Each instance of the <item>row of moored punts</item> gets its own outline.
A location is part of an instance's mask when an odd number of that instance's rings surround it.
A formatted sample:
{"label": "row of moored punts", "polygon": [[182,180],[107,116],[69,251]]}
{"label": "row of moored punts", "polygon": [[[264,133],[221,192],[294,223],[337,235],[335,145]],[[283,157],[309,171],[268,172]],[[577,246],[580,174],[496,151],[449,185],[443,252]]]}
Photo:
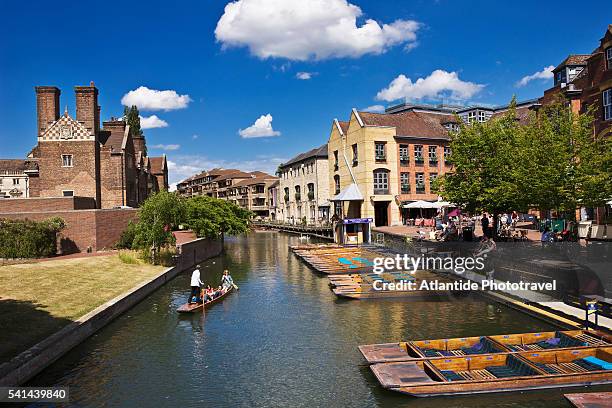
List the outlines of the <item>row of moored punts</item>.
{"label": "row of moored punts", "polygon": [[612,337],[600,331],[573,330],[565,331],[547,332],[401,342],[359,346],[359,348],[379,382],[384,388],[419,397],[526,390],[605,384],[612,384]]}

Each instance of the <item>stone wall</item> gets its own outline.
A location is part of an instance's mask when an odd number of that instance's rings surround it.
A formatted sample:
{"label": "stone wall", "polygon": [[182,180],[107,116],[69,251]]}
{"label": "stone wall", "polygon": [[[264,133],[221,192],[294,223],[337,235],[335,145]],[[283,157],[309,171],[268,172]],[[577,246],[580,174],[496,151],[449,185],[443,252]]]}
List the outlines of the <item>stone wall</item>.
{"label": "stone wall", "polygon": [[36,198],[10,199],[0,200],[0,213],[18,213],[38,211],[66,211],[70,210],[95,209],[95,200],[91,197],[85,197],[75,196],[73,197]]}

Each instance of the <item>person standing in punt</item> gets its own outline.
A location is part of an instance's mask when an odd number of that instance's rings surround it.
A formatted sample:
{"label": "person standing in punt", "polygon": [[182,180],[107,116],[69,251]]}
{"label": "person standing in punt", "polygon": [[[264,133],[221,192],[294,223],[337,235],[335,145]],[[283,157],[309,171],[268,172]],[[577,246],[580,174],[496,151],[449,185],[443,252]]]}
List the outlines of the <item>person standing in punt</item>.
{"label": "person standing in punt", "polygon": [[200,289],[203,284],[200,278],[200,265],[197,265],[195,270],[192,273],[190,287],[191,285],[191,291],[188,302],[189,304],[193,303],[194,296],[198,302],[200,298]]}

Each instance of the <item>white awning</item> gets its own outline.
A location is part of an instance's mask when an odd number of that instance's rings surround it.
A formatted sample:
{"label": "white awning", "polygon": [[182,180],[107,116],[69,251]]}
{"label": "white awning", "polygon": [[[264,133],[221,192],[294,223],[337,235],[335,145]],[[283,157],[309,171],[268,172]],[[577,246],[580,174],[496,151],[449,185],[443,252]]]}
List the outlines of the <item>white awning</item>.
{"label": "white awning", "polygon": [[407,204],[404,205],[403,208],[417,208],[421,209],[426,208],[424,209],[431,208],[439,208],[436,203],[422,200],[420,200]]}
{"label": "white awning", "polygon": [[433,203],[435,207],[434,208],[440,209],[442,208],[449,207],[453,207],[457,206],[447,201],[438,201],[434,203]]}
{"label": "white awning", "polygon": [[329,201],[363,201],[364,199],[358,187],[355,183],[352,183],[343,190],[338,194]]}
{"label": "white awning", "polygon": [[612,200],[611,200],[606,203],[606,204],[612,206]]}

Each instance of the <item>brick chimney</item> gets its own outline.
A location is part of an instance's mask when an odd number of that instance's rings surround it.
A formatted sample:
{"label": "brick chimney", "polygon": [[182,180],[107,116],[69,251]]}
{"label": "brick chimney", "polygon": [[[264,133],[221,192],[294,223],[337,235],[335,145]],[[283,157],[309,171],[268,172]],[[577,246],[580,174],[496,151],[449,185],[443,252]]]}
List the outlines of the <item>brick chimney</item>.
{"label": "brick chimney", "polygon": [[43,134],[50,124],[59,119],[60,115],[59,107],[60,95],[61,92],[59,88],[52,86],[35,86],[37,107],[37,135],[39,136]]}
{"label": "brick chimney", "polygon": [[91,131],[92,134],[97,135],[100,128],[100,108],[98,104],[98,90],[95,86],[93,80],[89,86],[75,86],[76,108],[76,120],[83,123],[86,128]]}

